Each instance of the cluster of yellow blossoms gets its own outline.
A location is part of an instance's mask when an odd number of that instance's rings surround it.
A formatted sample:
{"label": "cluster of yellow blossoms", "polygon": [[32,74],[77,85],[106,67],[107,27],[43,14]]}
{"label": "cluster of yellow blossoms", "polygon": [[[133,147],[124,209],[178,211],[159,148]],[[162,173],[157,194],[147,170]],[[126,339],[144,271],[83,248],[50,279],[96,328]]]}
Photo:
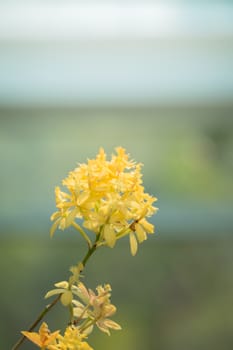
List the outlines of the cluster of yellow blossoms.
{"label": "cluster of yellow blossoms", "polygon": [[[90,242],[84,230],[87,229],[100,236],[98,240],[100,244],[104,244],[114,248],[117,239],[129,234],[131,251],[132,255],[136,254],[138,244],[147,239],[147,233],[154,233],[154,226],[145,219],[155,213],[157,209],[152,204],[157,199],[144,192],[144,188],[142,185],[141,164],[131,161],[123,148],[117,147],[115,155],[112,155],[111,160],[107,161],[105,151],[101,148],[96,158],[88,160],[87,164],[80,164],[77,168],[70,172],[67,178],[63,180],[63,186],[67,188],[67,192],[62,191],[59,186],[55,188],[57,210],[50,218],[54,222],[51,229],[51,236],[58,227],[63,230],[72,225]],[[84,220],[82,221],[83,228],[76,221],[80,219]]]}
{"label": "cluster of yellow blossoms", "polygon": [[[157,199],[144,192],[142,184],[141,165],[131,160],[123,148],[119,147],[108,161],[102,148],[97,155],[96,159],[88,160],[87,164],[81,164],[64,179],[62,184],[66,188],[66,192],[62,191],[59,186],[55,188],[57,210],[51,217],[53,224],[51,230],[52,236],[57,228],[64,230],[72,225],[78,230],[88,243],[88,252],[82,261],[70,268],[72,274],[68,281],[62,281],[55,284],[56,289],[51,290],[46,294],[45,298],[57,295],[56,301],[60,300],[63,305],[69,308],[70,322],[65,331],[64,336],[60,334],[60,331],[50,332],[46,323],[42,323],[38,333],[26,331],[22,332],[24,336],[40,347],[41,350],[93,350],[85,340],[95,325],[103,332],[110,334],[110,329],[117,330],[121,329],[120,325],[108,318],[115,314],[117,308],[110,302],[111,288],[109,284],[97,287],[96,292],[87,288],[80,280],[80,275],[88,259],[99,246],[106,245],[113,248],[117,240],[129,234],[130,247],[132,255],[136,254],[139,243],[147,239],[147,234],[154,233],[154,226],[145,219],[157,211],[153,204]],[[86,232],[86,229],[94,233],[94,242]]]}

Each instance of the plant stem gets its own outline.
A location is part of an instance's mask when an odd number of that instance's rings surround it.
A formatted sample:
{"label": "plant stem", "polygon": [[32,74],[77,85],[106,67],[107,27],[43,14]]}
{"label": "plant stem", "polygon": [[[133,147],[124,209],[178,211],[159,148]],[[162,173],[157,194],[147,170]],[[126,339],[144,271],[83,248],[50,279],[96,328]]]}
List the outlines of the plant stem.
{"label": "plant stem", "polygon": [[[60,299],[61,295],[60,293],[53,301],[51,304],[47,305],[44,309],[39,315],[32,325],[29,327],[28,332],[31,332],[38,324],[44,317],[57,303]],[[89,246],[89,248],[87,252],[82,261],[83,267],[84,267],[91,256],[95,251],[97,248],[97,243],[99,239],[100,235],[99,233],[96,237],[96,239],[93,245]],[[22,336],[17,343],[13,346],[11,350],[16,350],[19,348],[26,338],[25,336]]]}
{"label": "plant stem", "polygon": [[97,248],[97,246],[96,241],[90,249],[89,249],[82,262],[83,266],[84,268],[88,260],[95,251]]}
{"label": "plant stem", "polygon": [[[30,326],[28,330],[29,332],[33,330],[43,318],[50,310],[59,300],[61,296],[61,294],[59,294],[53,301],[51,304],[47,305],[37,318],[34,323]],[[12,350],[14,350],[18,349],[21,344],[22,344],[26,337],[24,336],[22,336],[19,340],[12,348]]]}

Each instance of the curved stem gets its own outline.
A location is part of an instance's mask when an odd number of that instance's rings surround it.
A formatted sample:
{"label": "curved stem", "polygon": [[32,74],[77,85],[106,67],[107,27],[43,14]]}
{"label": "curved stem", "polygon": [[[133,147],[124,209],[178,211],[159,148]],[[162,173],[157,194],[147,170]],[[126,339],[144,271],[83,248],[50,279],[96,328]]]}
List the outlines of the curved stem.
{"label": "curved stem", "polygon": [[73,309],[73,305],[71,304],[69,306],[70,318],[70,322],[72,325],[74,318]]}
{"label": "curved stem", "polygon": [[[39,315],[32,325],[29,327],[28,332],[31,332],[38,324],[44,317],[56,304],[60,299],[61,295],[60,293],[53,301],[51,304],[47,305],[44,309]],[[87,252],[82,261],[83,266],[84,268],[86,264],[89,259],[93,253],[94,253],[98,246],[97,243],[99,239],[100,235],[99,233],[96,237],[94,244],[90,246],[88,243],[89,248]],[[11,350],[16,350],[19,348],[26,338],[25,336],[22,336],[17,343],[13,346]]]}
{"label": "curved stem", "polygon": [[[37,318],[29,328],[28,330],[29,332],[33,330],[44,317],[50,310],[52,307],[56,305],[56,304],[59,300],[61,296],[61,294],[59,294],[53,301],[51,304],[47,305],[44,309],[39,315]],[[25,336],[22,336],[19,340],[12,348],[12,350],[15,350],[19,348],[19,347],[23,342],[26,338]]]}
{"label": "curved stem", "polygon": [[100,232],[96,237],[95,241],[91,248],[90,247],[87,253],[83,259],[82,262],[83,266],[85,267],[86,264],[88,260],[91,256],[96,250],[98,246],[98,243],[97,245],[100,236]]}

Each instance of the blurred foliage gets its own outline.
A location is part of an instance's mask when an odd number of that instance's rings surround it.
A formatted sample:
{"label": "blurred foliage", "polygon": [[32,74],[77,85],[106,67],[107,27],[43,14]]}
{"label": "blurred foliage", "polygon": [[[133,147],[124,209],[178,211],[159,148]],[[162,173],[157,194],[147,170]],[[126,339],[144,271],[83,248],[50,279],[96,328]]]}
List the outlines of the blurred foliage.
{"label": "blurred foliage", "polygon": [[[1,307],[0,349],[9,349],[18,338],[20,330],[26,329],[44,307],[47,302],[42,298],[54,283],[67,277],[69,267],[83,256],[85,248],[72,230],[63,234],[59,231],[53,240],[49,239],[49,216],[54,210],[54,188],[77,164],[95,156],[101,145],[110,154],[117,145],[124,146],[134,159],[144,164],[143,172],[146,191],[158,197],[160,210],[153,220],[159,232],[141,246],[136,257],[131,257],[127,240],[120,242],[114,250],[104,248],[95,254],[85,270],[86,283],[92,288],[101,283],[109,282],[113,289],[112,302],[118,306],[116,319],[123,327],[122,332],[116,332],[110,337],[95,332],[89,340],[95,349],[130,350],[152,349],[167,350],[204,350],[233,349],[232,277],[233,257],[232,225],[233,163],[233,130],[232,107],[217,107],[177,108],[131,108],[109,109],[67,108],[63,110],[44,108],[0,110],[0,148],[1,176],[0,187],[2,203],[0,210],[0,239]],[[48,315],[47,320],[51,328],[64,329],[66,322],[61,304]],[[32,350],[32,346],[25,343],[21,350]],[[165,223],[171,229],[168,233]]]}
{"label": "blurred foliage", "polygon": [[[19,17],[12,1],[13,22],[6,21],[1,41],[0,124],[0,191],[1,195],[0,218],[0,264],[1,286],[0,350],[9,350],[18,338],[20,330],[25,330],[46,305],[43,295],[58,281],[67,278],[69,266],[82,258],[86,248],[72,229],[65,233],[57,232],[53,240],[49,239],[49,218],[55,207],[54,188],[77,164],[95,156],[101,145],[109,155],[117,145],[124,147],[136,161],[144,163],[143,173],[146,191],[158,197],[159,213],[153,219],[158,233],[142,244],[136,257],[131,257],[127,240],[118,243],[115,249],[101,249],[88,264],[85,273],[85,282],[92,288],[108,281],[113,287],[112,301],[118,308],[116,319],[123,327],[122,331],[113,333],[111,337],[95,332],[89,339],[95,350],[148,350],[233,350],[233,277],[233,235],[233,182],[232,25],[231,14],[233,1],[174,1],[164,6],[174,16],[174,20],[160,21],[163,31],[147,39],[140,35],[133,40],[100,39],[66,40],[61,36],[54,40],[34,36],[32,28],[40,28],[40,21],[19,23],[24,17],[29,19],[31,7],[24,3]],[[46,318],[51,328],[65,329],[64,308],[58,305]],[[16,36],[7,37],[18,30],[17,23],[21,29],[25,28],[25,38]],[[74,28],[70,24],[58,30],[69,29],[68,34],[73,36]],[[25,343],[21,350],[32,350],[33,345]],[[174,26],[174,32],[169,33],[170,24]],[[88,32],[93,26],[87,23]]]}

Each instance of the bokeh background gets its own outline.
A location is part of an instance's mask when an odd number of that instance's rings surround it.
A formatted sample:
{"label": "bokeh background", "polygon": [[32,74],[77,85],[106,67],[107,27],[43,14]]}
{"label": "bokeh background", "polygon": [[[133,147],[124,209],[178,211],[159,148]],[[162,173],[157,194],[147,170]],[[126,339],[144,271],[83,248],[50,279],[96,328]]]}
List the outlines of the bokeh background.
{"label": "bokeh background", "polygon": [[[94,349],[217,350],[231,350],[233,346],[233,158],[233,1],[120,1],[52,1],[0,0],[0,7],[0,274],[1,278],[0,299],[0,350],[10,349],[19,336],[19,331],[27,328],[44,307],[43,295],[58,281],[67,278],[69,267],[85,254],[85,245],[72,228],[66,232],[58,231],[53,239],[49,239],[50,215],[55,210],[54,188],[77,164],[95,156],[102,145],[110,155],[118,145],[125,147],[134,159],[143,163],[144,182],[146,191],[158,197],[159,212],[151,219],[156,226],[156,234],[141,245],[137,255],[131,258],[127,238],[118,243],[115,249],[101,249],[90,261],[85,272],[86,283],[93,288],[98,284],[110,282],[113,289],[112,301],[119,307],[115,319],[124,329],[108,337],[95,331],[89,340]],[[64,329],[67,321],[62,306],[57,306],[46,319],[52,329]],[[27,350],[34,349],[33,345],[26,343],[21,348]]]}

